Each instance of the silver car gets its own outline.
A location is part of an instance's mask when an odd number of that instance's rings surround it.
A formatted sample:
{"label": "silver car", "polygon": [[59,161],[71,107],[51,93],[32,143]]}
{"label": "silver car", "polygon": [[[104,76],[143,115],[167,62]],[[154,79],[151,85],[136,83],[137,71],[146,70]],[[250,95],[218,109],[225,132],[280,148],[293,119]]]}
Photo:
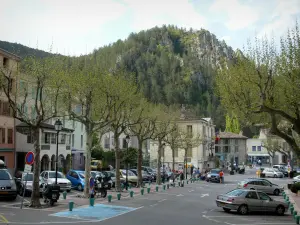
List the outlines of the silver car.
{"label": "silver car", "polygon": [[[25,196],[31,196],[33,187],[33,173],[24,173],[22,174],[21,183],[21,187],[19,191],[20,191],[19,195],[23,195],[23,192]],[[42,177],[39,177],[39,183],[40,191],[40,195],[42,195],[44,188],[45,181],[44,181]],[[24,187],[25,189],[25,193],[24,192]],[[26,188],[25,188],[25,184],[26,184]]]}
{"label": "silver car", "polygon": [[252,211],[259,212],[257,211],[266,212],[273,212],[279,215],[283,215],[288,209],[288,204],[283,201],[278,201],[273,199],[263,192],[253,190],[241,189],[235,189],[223,195],[217,196],[216,203],[218,207],[222,207],[225,212],[228,212],[232,210],[236,210],[240,214],[244,215],[248,214],[248,212]]}
{"label": "silver car", "polygon": [[10,198],[11,200],[15,200],[17,196],[17,187],[15,181],[12,177],[7,169],[0,169],[0,197],[6,198]]}
{"label": "silver car", "polygon": [[[61,192],[62,191],[65,191],[70,192],[71,190],[71,183],[61,172],[57,172],[57,182],[60,187]],[[44,171],[39,175],[44,179],[45,183],[50,184],[54,184],[56,179],[56,171]]]}
{"label": "silver car", "polygon": [[263,175],[264,173],[265,177],[281,178],[285,177],[283,176],[285,175],[276,168],[265,168],[262,172]]}
{"label": "silver car", "polygon": [[247,179],[242,181],[238,183],[238,188],[254,190],[265,192],[265,193],[270,194],[277,195],[277,196],[283,191],[283,187],[280,187],[276,184],[274,184],[267,180],[258,178],[259,179]]}

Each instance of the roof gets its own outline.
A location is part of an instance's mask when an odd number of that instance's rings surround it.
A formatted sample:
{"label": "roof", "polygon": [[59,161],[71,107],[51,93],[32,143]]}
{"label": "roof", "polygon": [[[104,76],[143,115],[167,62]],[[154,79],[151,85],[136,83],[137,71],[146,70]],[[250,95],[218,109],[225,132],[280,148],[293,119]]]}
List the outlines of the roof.
{"label": "roof", "polygon": [[[25,133],[23,132],[24,128],[29,128],[29,125],[23,122],[16,126],[17,131],[21,133]],[[41,128],[53,130],[55,130],[55,126],[51,124],[45,123],[41,123]],[[69,132],[74,132],[74,130],[72,129],[66,128],[62,128],[62,131]]]}
{"label": "roof", "polygon": [[248,137],[238,134],[230,132],[220,132],[219,135],[220,138],[223,139],[221,138],[226,139],[248,139]]}
{"label": "roof", "polygon": [[2,54],[7,57],[10,58],[11,58],[17,61],[21,61],[21,57],[18,56],[5,50],[1,48],[0,49],[0,54]]}

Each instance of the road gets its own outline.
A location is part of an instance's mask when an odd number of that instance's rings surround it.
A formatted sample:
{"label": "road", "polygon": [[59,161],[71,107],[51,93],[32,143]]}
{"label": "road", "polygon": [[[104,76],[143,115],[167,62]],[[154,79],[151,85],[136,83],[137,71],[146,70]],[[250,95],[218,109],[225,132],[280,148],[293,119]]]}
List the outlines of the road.
{"label": "road", "polygon": [[[0,203],[0,224],[54,224],[58,225],[69,224],[90,224],[113,225],[118,224],[129,225],[168,224],[172,225],[193,224],[214,225],[218,224],[231,225],[270,225],[295,224],[289,214],[281,217],[272,215],[258,214],[251,214],[247,216],[241,216],[236,213],[226,213],[220,208],[216,207],[215,200],[216,196],[235,188],[238,181],[245,178],[256,176],[249,173],[245,175],[226,175],[226,184],[218,184],[203,182],[198,182],[186,185],[183,187],[176,187],[165,191],[153,192],[143,195],[137,195],[132,198],[128,196],[119,201],[115,199],[110,204],[105,200],[100,204],[90,207],[86,206],[76,207],[73,212],[67,212],[67,206],[61,208],[57,207],[39,210],[29,209],[6,208],[10,206]],[[269,179],[273,182],[282,185],[287,183],[288,179]]]}

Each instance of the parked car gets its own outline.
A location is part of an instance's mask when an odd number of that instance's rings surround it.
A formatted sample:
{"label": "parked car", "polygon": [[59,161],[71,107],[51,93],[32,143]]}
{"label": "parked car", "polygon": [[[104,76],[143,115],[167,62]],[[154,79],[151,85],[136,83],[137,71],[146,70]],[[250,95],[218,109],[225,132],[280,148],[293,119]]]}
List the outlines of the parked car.
{"label": "parked car", "polygon": [[285,177],[288,177],[288,172],[287,168],[283,165],[273,165],[273,168],[276,169],[277,169],[281,172],[282,172]]}
{"label": "parked car", "polygon": [[209,182],[218,182],[219,184],[220,180],[220,176],[219,174],[221,170],[221,169],[211,169],[207,174],[206,181]]}
{"label": "parked car", "polygon": [[277,169],[275,168],[266,168],[262,171],[261,175],[262,174],[266,177],[281,178],[285,177],[284,176],[284,174]]}
{"label": "parked car", "polygon": [[17,188],[16,183],[12,176],[11,175],[8,170],[3,168],[4,169],[0,169],[0,197],[3,198],[8,198],[12,200],[15,200],[17,196]]}
{"label": "parked car", "polygon": [[[148,172],[142,170],[142,176],[143,182],[151,182],[153,181],[153,177],[147,173]],[[131,171],[137,176],[138,176],[138,172],[137,169],[130,169],[130,171]]]}
{"label": "parked car", "polygon": [[283,190],[283,187],[279,187],[279,186],[268,181],[261,179],[247,179],[238,183],[238,188],[239,188],[262,191],[269,194],[279,195]]}
{"label": "parked car", "polygon": [[[137,176],[132,172],[133,171],[128,170],[128,182],[133,184],[137,184],[138,180]],[[121,168],[120,172],[120,176],[124,178],[125,180],[126,178],[126,170],[123,169],[123,171]]]}
{"label": "parked car", "polygon": [[[23,195],[23,193],[26,195],[24,196],[31,196],[33,187],[33,177],[34,177],[33,173],[23,173],[22,176],[22,178],[18,178],[19,183],[20,181],[19,195]],[[42,195],[43,189],[45,182],[41,176],[40,175],[39,179],[40,195]],[[26,183],[26,187],[25,188],[25,183]],[[25,189],[25,193],[24,193],[24,189]]]}
{"label": "parked car", "polygon": [[85,178],[84,171],[75,170],[71,170],[67,173],[66,177],[71,183],[72,187],[75,188],[80,191],[83,191],[84,189]]}
{"label": "parked car", "polygon": [[234,210],[238,211],[240,214],[244,215],[248,214],[248,212],[252,211],[273,212],[279,215],[283,215],[288,208],[288,204],[283,201],[278,201],[273,199],[263,192],[259,191],[243,189],[235,189],[223,195],[218,195],[216,201],[217,207],[222,207],[225,212],[230,212],[228,211]]}
{"label": "parked car", "polygon": [[[112,187],[115,187],[116,177],[115,171],[103,171],[105,172],[101,172],[106,176],[109,176],[111,178],[112,182]],[[123,185],[126,181],[125,178],[121,177],[120,178],[121,185],[123,182]]]}
{"label": "parked car", "polygon": [[[65,191],[70,192],[71,190],[71,183],[61,172],[57,172],[57,183],[60,187],[61,192],[62,191]],[[44,180],[46,184],[54,184],[56,179],[55,180],[56,174],[56,172],[54,171],[43,171],[40,175]]]}

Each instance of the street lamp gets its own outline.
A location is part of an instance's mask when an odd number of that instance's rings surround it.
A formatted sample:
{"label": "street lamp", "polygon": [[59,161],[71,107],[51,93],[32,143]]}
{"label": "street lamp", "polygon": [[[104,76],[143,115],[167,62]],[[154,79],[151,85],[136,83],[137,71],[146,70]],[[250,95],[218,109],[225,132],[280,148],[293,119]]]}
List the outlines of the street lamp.
{"label": "street lamp", "polygon": [[56,138],[56,168],[55,173],[56,171],[55,184],[57,185],[58,169],[58,139],[59,133],[62,129],[62,123],[59,119],[55,122],[54,126],[57,133]]}
{"label": "street lamp", "polygon": [[129,135],[126,135],[126,139],[125,137],[127,143],[126,156],[126,190],[128,190],[128,166],[129,168],[128,161],[128,150],[130,138]]}
{"label": "street lamp", "polygon": [[165,183],[165,168],[164,164],[165,156],[165,143],[163,143],[162,146],[163,160],[163,167],[162,165],[163,169],[163,183]]}

